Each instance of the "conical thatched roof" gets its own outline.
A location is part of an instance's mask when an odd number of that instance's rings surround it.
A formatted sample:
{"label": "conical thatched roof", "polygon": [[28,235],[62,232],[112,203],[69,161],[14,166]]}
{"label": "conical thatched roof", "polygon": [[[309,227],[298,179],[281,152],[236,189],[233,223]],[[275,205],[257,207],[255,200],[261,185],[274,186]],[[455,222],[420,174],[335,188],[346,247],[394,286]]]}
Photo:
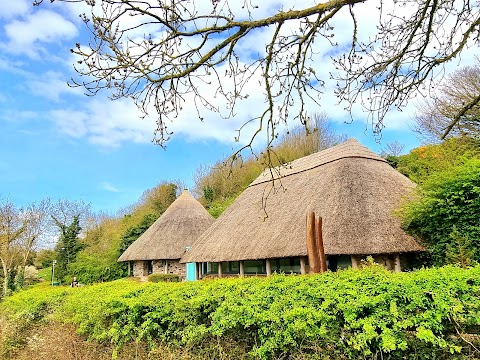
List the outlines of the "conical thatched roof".
{"label": "conical thatched roof", "polygon": [[[415,186],[410,180],[395,170],[383,159],[352,138],[341,145],[304,157],[274,171],[267,170],[254,181],[226,210],[216,221],[194,244],[180,262],[214,262],[303,256],[307,256],[306,237],[306,213],[311,210],[323,218],[323,236],[326,255],[351,254],[360,255],[420,251],[424,249],[409,236],[400,229],[399,220],[391,213],[399,204],[400,199]],[[261,204],[266,196],[266,208]]]}
{"label": "conical thatched roof", "polygon": [[133,243],[128,248],[120,257],[118,261],[148,260],[163,259],[178,259],[182,257],[185,252],[186,246],[191,246],[197,239],[215,220],[196,199],[186,190],[185,190],[151,226]]}

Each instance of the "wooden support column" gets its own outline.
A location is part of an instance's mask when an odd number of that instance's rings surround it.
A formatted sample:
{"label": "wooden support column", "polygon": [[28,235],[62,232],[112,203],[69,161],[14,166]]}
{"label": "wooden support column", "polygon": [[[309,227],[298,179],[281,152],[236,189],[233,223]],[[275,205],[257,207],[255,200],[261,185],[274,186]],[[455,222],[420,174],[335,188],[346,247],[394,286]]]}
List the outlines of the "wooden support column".
{"label": "wooden support column", "polygon": [[323,237],[323,233],[322,228],[323,222],[321,217],[317,216],[315,218],[315,241],[318,253],[319,260],[320,270],[322,273],[327,271],[327,266],[325,254],[324,250]]}
{"label": "wooden support column", "polygon": [[401,272],[401,267],[400,256],[399,254],[395,254],[395,266],[394,268],[395,272]]}
{"label": "wooden support column", "polygon": [[196,265],[197,279],[200,280],[202,279],[202,264],[201,262],[197,262]]}
{"label": "wooden support column", "polygon": [[359,265],[359,261],[357,257],[358,256],[352,255],[351,256],[352,268],[354,269],[358,269]]}
{"label": "wooden support column", "polygon": [[244,261],[240,260],[242,261],[239,261],[239,271],[240,277],[244,277]]}
{"label": "wooden support column", "polygon": [[165,260],[164,269],[164,274],[168,274],[168,260]]}
{"label": "wooden support column", "polygon": [[320,266],[317,247],[316,248],[315,233],[315,213],[310,211],[307,215],[307,221],[306,225],[307,239],[306,238],[307,246],[308,256],[310,268],[310,273],[320,273]]}
{"label": "wooden support column", "polygon": [[306,274],[306,266],[305,257],[301,256],[300,259],[300,271],[302,275]]}
{"label": "wooden support column", "polygon": [[392,259],[392,257],[388,255],[384,255],[386,256],[385,264],[385,268],[388,270],[394,270],[395,268],[396,259]]}
{"label": "wooden support column", "polygon": [[218,278],[222,278],[223,277],[222,268],[222,262],[218,262]]}
{"label": "wooden support column", "polygon": [[267,276],[271,276],[272,272],[271,267],[271,261],[270,259],[266,259],[266,272]]}

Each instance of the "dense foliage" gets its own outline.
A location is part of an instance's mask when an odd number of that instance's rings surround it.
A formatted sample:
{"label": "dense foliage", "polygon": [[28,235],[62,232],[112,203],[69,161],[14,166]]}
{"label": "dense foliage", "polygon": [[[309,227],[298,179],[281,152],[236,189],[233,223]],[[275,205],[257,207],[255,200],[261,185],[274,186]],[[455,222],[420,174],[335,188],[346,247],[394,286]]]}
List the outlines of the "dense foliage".
{"label": "dense foliage", "polygon": [[397,170],[411,179],[411,180],[420,185],[432,175],[436,173],[441,172],[462,164],[472,158],[480,158],[480,141],[469,137],[460,137],[458,138],[451,138],[439,144],[433,144],[421,146],[412,150],[409,154],[401,156],[397,159],[390,159],[394,164]]}
{"label": "dense foliage", "polygon": [[426,179],[418,190],[418,197],[407,205],[404,210],[405,224],[408,230],[427,244],[435,264],[441,264],[451,261],[463,263],[473,260],[480,261],[480,158],[473,158],[465,161],[460,165],[451,167],[435,174]]}
{"label": "dense foliage", "polygon": [[411,234],[428,249],[424,264],[432,263],[439,265],[454,263],[466,266],[480,259],[480,187],[480,143],[478,139],[463,137],[451,138],[439,144],[422,146],[412,150],[409,154],[401,156],[396,159],[397,170],[401,172],[418,184],[414,196],[406,200],[400,212],[405,230]]}
{"label": "dense foliage", "polygon": [[[190,283],[137,283],[125,280],[79,288],[52,288],[38,287],[18,293],[0,304],[0,319],[5,325],[1,334],[4,358],[13,358],[14,347],[20,348],[29,340],[18,336],[20,323],[26,329],[48,319],[75,324],[79,332],[93,341],[115,343],[119,348],[132,342],[148,344],[151,350],[159,346],[185,349],[195,358],[236,358],[269,359],[274,358],[357,359],[361,358],[406,359],[471,359],[479,357],[480,315],[480,267],[465,269],[451,266],[408,273],[392,273],[375,266],[360,270],[348,270],[320,275],[294,276],[277,275],[267,278],[208,280]],[[11,330],[13,322],[18,327]]]}
{"label": "dense foliage", "polygon": [[153,188],[145,191],[138,203],[125,210],[123,215],[112,217],[107,216],[102,219],[94,226],[89,228],[81,242],[83,249],[76,257],[76,261],[69,264],[67,274],[63,278],[64,283],[69,283],[72,277],[76,276],[81,283],[88,284],[99,282],[110,281],[127,276],[128,268],[126,263],[118,263],[117,260],[130,244],[134,242],[168,207],[176,198],[177,184],[163,182]]}

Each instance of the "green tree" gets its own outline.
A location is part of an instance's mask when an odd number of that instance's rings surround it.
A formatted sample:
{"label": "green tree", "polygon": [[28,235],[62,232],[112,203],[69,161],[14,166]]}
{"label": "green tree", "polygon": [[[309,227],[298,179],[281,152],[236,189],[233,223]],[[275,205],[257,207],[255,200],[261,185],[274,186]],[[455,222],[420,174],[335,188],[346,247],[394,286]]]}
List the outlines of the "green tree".
{"label": "green tree", "polygon": [[71,224],[67,225],[63,224],[54,217],[52,217],[55,223],[59,227],[61,234],[55,249],[58,255],[56,268],[58,273],[58,278],[63,278],[67,276],[70,264],[76,261],[77,255],[85,246],[80,242],[78,237],[81,231],[80,222],[80,215],[74,215]]}
{"label": "green tree", "polygon": [[406,205],[403,210],[404,224],[407,230],[422,241],[428,248],[435,264],[441,265],[452,259],[454,254],[458,254],[465,258],[469,251],[473,251],[472,255],[473,259],[480,262],[480,158],[472,158],[457,165],[429,176],[418,189],[417,197]]}
{"label": "green tree", "polygon": [[34,264],[36,268],[39,268],[44,269],[52,266],[53,260],[55,260],[58,256],[57,252],[51,249],[42,249],[36,254]]}
{"label": "green tree", "polygon": [[448,139],[439,144],[431,145],[425,145],[412,150],[409,154],[401,156],[397,159],[397,170],[408,177],[417,184],[421,184],[434,174],[462,164],[472,158],[476,157],[480,157],[480,141],[469,137],[464,136]]}
{"label": "green tree", "polygon": [[120,255],[136,240],[154,223],[157,218],[154,214],[148,214],[144,216],[139,224],[128,228],[121,236],[121,241],[119,249]]}

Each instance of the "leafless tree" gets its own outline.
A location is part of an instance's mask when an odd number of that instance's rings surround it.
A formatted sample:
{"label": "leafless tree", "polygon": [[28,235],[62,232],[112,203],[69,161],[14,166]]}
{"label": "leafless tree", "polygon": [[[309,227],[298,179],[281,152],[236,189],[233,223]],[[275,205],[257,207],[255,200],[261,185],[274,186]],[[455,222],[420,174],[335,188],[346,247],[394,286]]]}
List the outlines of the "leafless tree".
{"label": "leafless tree", "polygon": [[21,262],[19,265],[21,273],[24,274],[28,259],[32,252],[37,247],[39,239],[45,234],[48,228],[50,212],[51,212],[51,204],[50,199],[44,199],[37,203],[33,203],[27,206],[22,212],[21,216],[23,219],[25,225],[25,229],[19,238],[17,243],[21,252]]}
{"label": "leafless tree", "polygon": [[384,147],[382,148],[381,153],[380,155],[385,158],[390,155],[397,157],[397,156],[401,155],[405,148],[405,144],[402,143],[397,140],[394,141],[386,143]]}
{"label": "leafless tree", "polygon": [[17,250],[16,243],[25,231],[26,227],[26,219],[21,217],[21,211],[15,207],[15,206],[11,201],[7,200],[0,204],[0,261],[2,266],[3,278],[2,294],[5,296],[8,291],[8,279],[10,272],[18,260],[19,254]]}
{"label": "leafless tree", "polygon": [[14,205],[10,200],[6,200],[0,203],[0,261],[2,266],[3,280],[3,294],[7,294],[8,277],[11,271],[18,271],[23,275],[28,258],[37,245],[40,237],[45,233],[48,226],[48,218],[50,214],[50,200],[46,199],[37,203],[33,203],[24,208],[20,208]]}
{"label": "leafless tree", "polygon": [[480,60],[477,59],[476,65],[459,69],[446,79],[435,95],[421,104],[418,108],[418,112],[415,117],[415,130],[426,137],[435,140],[442,140],[450,136],[466,135],[480,138]]}
{"label": "leafless tree", "polygon": [[78,217],[82,231],[85,232],[96,224],[95,218],[92,214],[90,204],[86,203],[82,200],[75,201],[62,199],[52,203],[50,217],[50,227],[51,237],[56,242],[58,235],[62,235],[68,227],[73,222],[76,217]]}
{"label": "leafless tree", "polygon": [[[158,115],[154,141],[162,145],[172,135],[167,127],[168,121],[173,120],[183,111],[186,103],[194,103],[200,121],[207,112],[214,112],[225,118],[233,117],[244,99],[254,92],[263,92],[265,107],[252,110],[252,116],[238,131],[238,136],[251,124],[254,128],[253,137],[246,147],[261,133],[266,134],[268,146],[274,142],[280,124],[295,118],[305,125],[308,121],[307,111],[320,104],[326,81],[336,82],[335,95],[351,112],[356,105],[369,112],[375,134],[382,132],[384,116],[392,108],[402,109],[419,91],[428,92],[433,81],[438,80],[446,63],[460,56],[463,50],[479,44],[480,11],[478,2],[466,0],[326,0],[320,3],[296,3],[290,8],[263,9],[261,1],[247,0],[240,2],[225,0],[198,1],[189,0],[56,0],[81,2],[90,7],[90,12],[81,16],[93,36],[88,46],[77,44],[71,51],[80,57],[76,69],[79,75],[70,85],[84,87],[88,95],[94,95],[104,89],[110,89],[112,99],[132,98],[145,117],[153,109]],[[365,23],[359,20],[362,9],[372,3],[379,8],[378,17],[371,14],[370,22],[376,22],[377,33],[366,40],[361,36]],[[346,15],[351,25],[349,47],[338,46],[333,35],[340,35],[343,27],[333,28],[333,21]],[[332,59],[337,71],[326,77],[318,74],[315,64],[319,58],[333,53]],[[264,49],[251,45],[261,43],[266,36]],[[457,111],[459,115],[469,107],[468,103]]]}

